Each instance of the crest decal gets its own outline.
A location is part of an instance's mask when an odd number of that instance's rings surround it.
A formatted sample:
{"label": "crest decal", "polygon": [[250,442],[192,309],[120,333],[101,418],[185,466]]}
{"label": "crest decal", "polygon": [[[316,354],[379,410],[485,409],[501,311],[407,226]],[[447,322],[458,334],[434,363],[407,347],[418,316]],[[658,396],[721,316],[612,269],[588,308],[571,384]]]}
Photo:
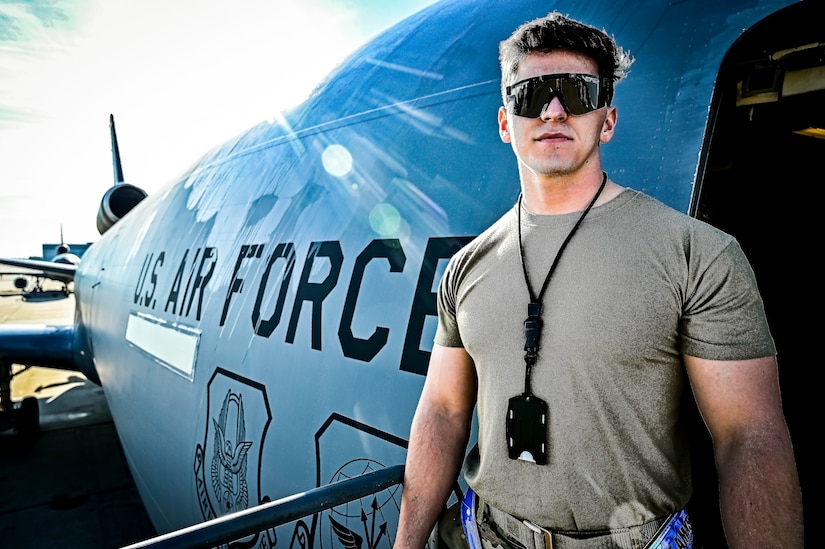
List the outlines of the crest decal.
{"label": "crest decal", "polygon": [[[261,494],[260,481],[263,443],[272,418],[265,386],[218,367],[208,383],[208,399],[205,430],[203,444],[198,444],[195,451],[194,472],[199,503],[204,520],[209,520],[270,501],[269,497]],[[266,548],[273,547],[276,542],[274,529],[258,534],[240,542],[234,542],[232,546]]]}

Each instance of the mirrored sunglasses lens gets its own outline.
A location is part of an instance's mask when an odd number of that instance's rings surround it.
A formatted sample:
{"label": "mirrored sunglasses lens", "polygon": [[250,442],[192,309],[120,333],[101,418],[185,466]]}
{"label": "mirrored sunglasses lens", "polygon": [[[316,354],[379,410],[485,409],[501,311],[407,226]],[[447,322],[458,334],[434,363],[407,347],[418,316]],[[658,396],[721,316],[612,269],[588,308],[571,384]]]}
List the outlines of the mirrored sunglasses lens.
{"label": "mirrored sunglasses lens", "polygon": [[533,118],[540,116],[545,106],[550,103],[553,97],[557,95],[568,113],[574,115],[584,114],[598,109],[599,84],[576,77],[560,77],[541,81],[540,79],[530,80],[520,85],[514,90],[513,107],[513,113],[519,116]]}
{"label": "mirrored sunglasses lens", "polygon": [[530,81],[521,86],[516,96],[515,113],[520,116],[534,118],[540,116],[546,104],[549,103],[549,99],[553,94],[552,82],[542,82]]}
{"label": "mirrored sunglasses lens", "polygon": [[567,111],[571,114],[576,115],[582,114],[593,111],[597,108],[598,97],[596,89],[595,96],[587,82],[579,79],[564,78],[561,83],[562,94]]}

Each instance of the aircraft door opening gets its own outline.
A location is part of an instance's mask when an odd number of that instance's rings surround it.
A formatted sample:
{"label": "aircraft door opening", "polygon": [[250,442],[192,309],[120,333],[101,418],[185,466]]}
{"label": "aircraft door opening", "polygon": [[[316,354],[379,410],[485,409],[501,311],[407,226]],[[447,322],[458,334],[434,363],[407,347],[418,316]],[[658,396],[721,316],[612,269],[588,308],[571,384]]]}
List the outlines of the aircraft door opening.
{"label": "aircraft door opening", "polygon": [[[707,136],[690,213],[736,236],[751,261],[765,302],[768,319],[778,350],[779,372],[785,411],[794,446],[803,493],[806,522],[806,546],[812,543],[816,501],[814,487],[822,484],[821,474],[814,461],[814,428],[809,427],[821,414],[816,403],[813,367],[822,360],[814,357],[813,303],[815,299],[816,256],[821,230],[813,227],[816,206],[819,210],[825,158],[825,30],[812,2],[805,0],[766,18],[743,35],[728,52],[720,71],[712,109],[713,126]],[[695,518],[710,523],[714,536],[721,536],[716,479],[712,458],[696,459],[697,490],[695,497],[702,515]],[[704,455],[709,457],[710,439],[699,445]],[[695,435],[707,438],[698,419]],[[717,546],[714,540],[706,540],[706,546]]]}

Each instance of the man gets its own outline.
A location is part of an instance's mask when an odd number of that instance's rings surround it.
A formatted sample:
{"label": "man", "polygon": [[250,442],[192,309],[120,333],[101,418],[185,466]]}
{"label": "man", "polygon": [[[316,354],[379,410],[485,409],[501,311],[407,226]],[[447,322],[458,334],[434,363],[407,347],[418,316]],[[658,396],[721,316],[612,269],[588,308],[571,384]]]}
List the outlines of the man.
{"label": "man", "polygon": [[521,196],[514,208],[451,259],[438,290],[439,323],[427,377],[412,426],[395,549],[422,549],[449,496],[465,455],[474,407],[478,406],[479,442],[465,458],[464,475],[471,489],[465,510],[468,539],[488,547],[542,549],[574,547],[670,547],[658,538],[670,535],[674,547],[692,543],[689,519],[683,511],[691,495],[691,474],[683,399],[692,393],[712,438],[719,478],[723,525],[730,547],[803,547],[801,494],[790,439],[781,408],[775,350],[751,268],[734,238],[636,191],[619,187],[602,170],[599,147],[613,139],[618,114],[611,104],[613,85],[623,77],[632,60],[605,33],[554,13],[521,26],[500,47],[503,104],[498,113],[500,138],[513,147],[519,168]]}

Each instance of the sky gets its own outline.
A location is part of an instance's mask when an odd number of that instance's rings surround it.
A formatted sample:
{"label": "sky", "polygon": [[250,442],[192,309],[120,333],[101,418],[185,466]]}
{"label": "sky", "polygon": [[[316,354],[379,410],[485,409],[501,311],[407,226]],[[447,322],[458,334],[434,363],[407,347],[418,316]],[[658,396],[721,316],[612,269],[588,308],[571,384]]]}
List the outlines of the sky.
{"label": "sky", "polygon": [[203,153],[250,127],[302,102],[323,77],[350,53],[393,24],[435,2],[433,0],[97,0],[0,0],[0,257],[41,256],[43,243],[67,243],[83,243],[97,241],[96,216],[102,196],[114,181],[108,116],[113,113],[125,181],[143,189],[150,195],[192,165]]}

